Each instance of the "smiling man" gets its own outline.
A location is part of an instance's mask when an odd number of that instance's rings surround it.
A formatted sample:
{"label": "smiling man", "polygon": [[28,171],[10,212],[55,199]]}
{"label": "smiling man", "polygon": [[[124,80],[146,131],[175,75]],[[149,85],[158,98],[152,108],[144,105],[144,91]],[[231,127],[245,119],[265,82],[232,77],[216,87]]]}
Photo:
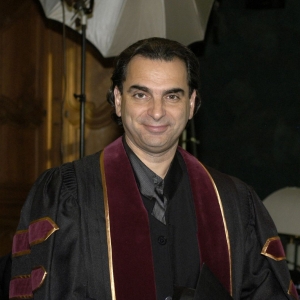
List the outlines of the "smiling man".
{"label": "smiling man", "polygon": [[122,119],[123,125],[126,133],[125,138],[128,145],[140,159],[144,163],[149,167],[157,174],[164,178],[176,151],[179,137],[183,131],[186,125],[188,120],[192,118],[194,111],[196,93],[195,89],[191,95],[189,91],[187,70],[185,64],[182,60],[175,58],[171,61],[156,60],[152,60],[139,56],[135,56],[129,63],[126,73],[126,79],[123,85],[123,95],[116,86],[114,90],[116,113]]}
{"label": "smiling man", "polygon": [[152,38],[140,41],[124,50],[117,59],[107,100],[115,109],[115,120],[124,127],[124,135],[98,153],[47,171],[37,180],[24,206],[19,226],[14,239],[12,278],[10,288],[10,298],[59,299],[120,299],[124,300],[229,299],[297,299],[297,293],[290,279],[282,246],[275,227],[263,204],[252,189],[241,181],[204,166],[194,157],[178,146],[179,137],[189,121],[200,107],[199,86],[199,67],[197,59],[189,49],[176,42],[159,38]]}

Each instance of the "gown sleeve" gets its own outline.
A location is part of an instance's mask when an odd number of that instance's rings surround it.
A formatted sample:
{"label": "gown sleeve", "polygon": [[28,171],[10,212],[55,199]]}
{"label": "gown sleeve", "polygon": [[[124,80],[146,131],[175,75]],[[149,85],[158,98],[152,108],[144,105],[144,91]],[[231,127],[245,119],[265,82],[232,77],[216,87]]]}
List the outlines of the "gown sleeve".
{"label": "gown sleeve", "polygon": [[298,294],[291,280],[288,268],[286,263],[284,250],[279,237],[274,223],[262,202],[252,188],[248,187],[247,199],[249,206],[249,218],[245,233],[245,255],[243,274],[243,286],[240,299],[251,299],[256,300],[270,299],[274,300],[293,299],[298,299]]}
{"label": "gown sleeve", "polygon": [[294,285],[291,280],[285,257],[284,249],[278,236],[278,232],[274,223],[263,203],[252,188],[240,180],[234,177],[228,176],[213,169],[209,168],[208,169],[216,184],[223,206],[230,244],[232,274],[232,290],[234,299],[249,300],[276,300],[299,299],[298,295]]}
{"label": "gown sleeve", "polygon": [[12,255],[12,278],[10,284],[10,298],[23,299],[75,299],[72,295],[77,294],[78,298],[84,299],[85,290],[84,267],[82,256],[82,242],[80,238],[80,208],[77,202],[77,189],[75,172],[71,162],[58,168],[51,169],[43,173],[34,184],[22,209],[20,220],[13,242]]}

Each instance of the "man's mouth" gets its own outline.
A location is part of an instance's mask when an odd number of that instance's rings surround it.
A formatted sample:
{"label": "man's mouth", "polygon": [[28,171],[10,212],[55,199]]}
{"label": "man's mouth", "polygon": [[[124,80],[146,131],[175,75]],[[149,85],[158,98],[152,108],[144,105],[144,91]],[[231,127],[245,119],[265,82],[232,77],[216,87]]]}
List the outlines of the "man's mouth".
{"label": "man's mouth", "polygon": [[166,131],[168,127],[168,125],[145,125],[143,126],[147,129],[146,130],[152,133],[162,133]]}

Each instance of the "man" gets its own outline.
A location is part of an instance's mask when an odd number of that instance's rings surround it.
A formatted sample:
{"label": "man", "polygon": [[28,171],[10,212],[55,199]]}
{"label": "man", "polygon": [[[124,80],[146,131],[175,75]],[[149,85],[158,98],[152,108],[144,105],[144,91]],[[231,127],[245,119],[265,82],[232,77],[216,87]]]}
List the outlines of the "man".
{"label": "man", "polygon": [[115,116],[118,122],[123,124],[125,134],[99,153],[45,172],[34,185],[24,206],[13,246],[13,265],[10,298],[61,299],[254,299],[297,299],[296,291],[290,280],[283,250],[274,225],[262,204],[252,189],[242,182],[204,166],[188,153],[178,147],[179,136],[200,105],[199,90],[199,68],[197,60],[187,48],[176,42],[158,38],[140,41],[126,49],[117,59],[108,100],[115,108]]}

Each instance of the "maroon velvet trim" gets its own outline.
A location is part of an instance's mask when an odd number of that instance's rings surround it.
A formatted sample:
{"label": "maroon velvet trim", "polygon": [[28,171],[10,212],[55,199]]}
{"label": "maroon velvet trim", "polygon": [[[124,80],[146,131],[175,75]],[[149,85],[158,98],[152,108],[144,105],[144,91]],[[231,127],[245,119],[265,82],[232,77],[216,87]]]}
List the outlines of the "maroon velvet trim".
{"label": "maroon velvet trim", "polygon": [[15,278],[13,278],[10,282],[10,287],[9,298],[12,299],[30,299],[33,297],[31,285],[31,280],[30,275],[24,275],[26,276],[22,276]]}
{"label": "maroon velvet trim", "polygon": [[23,230],[17,231],[13,239],[12,252],[13,257],[19,256],[27,254],[31,252],[30,246],[43,242],[54,232],[59,228],[52,219],[47,217],[31,222],[29,226],[29,230]]}
{"label": "maroon velvet trim", "polygon": [[44,268],[41,266],[32,270],[31,275],[24,275],[18,276],[14,278],[10,281],[10,291],[9,298],[12,299],[31,299],[33,296],[33,291],[34,291],[40,287],[44,281],[45,277],[47,273]]}
{"label": "maroon velvet trim", "polygon": [[285,257],[285,253],[281,242],[278,238],[278,240],[275,240],[271,241],[266,251],[269,254],[273,256],[278,258],[281,257]]}
{"label": "maroon velvet trim", "polygon": [[198,244],[200,249],[201,263],[205,263],[219,280],[231,295],[231,277],[230,254],[228,247],[223,219],[217,195],[210,177],[204,167],[200,163],[200,162],[187,152],[180,148],[179,150],[185,160],[189,175],[195,206],[198,228]]}
{"label": "maroon velvet trim", "polygon": [[43,283],[45,278],[47,274],[47,273],[43,267],[41,266],[32,270],[31,275],[31,282],[32,290],[33,292],[39,288],[40,288]]}
{"label": "maroon velvet trim", "polygon": [[290,295],[297,300],[299,299],[298,292],[293,282],[292,281],[291,279],[288,292],[289,296]]}
{"label": "maroon velvet trim", "polygon": [[57,230],[58,230],[58,226],[55,224],[53,220],[48,217],[44,217],[46,218],[39,219],[35,221],[31,222],[31,223],[29,227],[29,243],[31,246],[45,241],[51,234]]}
{"label": "maroon velvet trim", "polygon": [[153,262],[151,246],[150,232],[147,212],[143,204],[130,163],[122,143],[122,139],[120,138],[104,149],[104,166],[107,189],[112,247],[113,266],[115,286],[116,298],[125,300],[138,299],[152,300],[156,299],[156,293]]}
{"label": "maroon velvet trim", "polygon": [[30,246],[28,240],[28,230],[21,230],[23,231],[19,231],[14,235],[13,239],[12,252],[13,257],[22,255],[30,253]]}
{"label": "maroon velvet trim", "polygon": [[281,260],[285,259],[285,252],[283,246],[279,237],[272,237],[274,238],[269,238],[265,244],[262,251],[262,254],[267,256],[275,260]]}

